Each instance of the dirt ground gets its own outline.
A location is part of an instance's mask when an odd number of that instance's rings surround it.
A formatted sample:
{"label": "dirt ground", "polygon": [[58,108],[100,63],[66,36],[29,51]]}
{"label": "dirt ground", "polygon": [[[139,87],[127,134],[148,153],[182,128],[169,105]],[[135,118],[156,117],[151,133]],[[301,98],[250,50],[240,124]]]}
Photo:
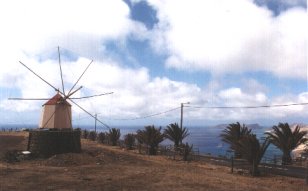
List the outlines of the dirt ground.
{"label": "dirt ground", "polygon": [[[294,178],[270,175],[254,178],[246,174],[231,174],[229,168],[204,163],[199,161],[193,162],[174,161],[163,156],[149,156],[138,154],[134,151],[129,151],[114,147],[98,144],[94,142],[86,140],[82,140],[82,153],[72,153],[56,155],[46,159],[25,160],[13,163],[7,163],[0,159],[0,190],[89,190],[121,190],[126,191],[130,190],[134,191],[143,190],[151,191],[162,190],[166,191],[173,190],[184,190],[195,191],[199,190],[222,191],[239,190],[248,191],[296,191],[308,191],[308,187],[303,179],[298,179]],[[25,150],[27,145],[27,133],[23,132],[13,133],[0,133],[0,157],[8,150]]]}

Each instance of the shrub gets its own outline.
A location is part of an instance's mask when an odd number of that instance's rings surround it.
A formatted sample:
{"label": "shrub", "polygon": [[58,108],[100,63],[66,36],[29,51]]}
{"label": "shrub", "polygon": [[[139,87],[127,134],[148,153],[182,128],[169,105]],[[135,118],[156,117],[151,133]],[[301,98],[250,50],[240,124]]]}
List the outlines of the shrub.
{"label": "shrub", "polygon": [[6,162],[10,163],[19,162],[18,153],[18,151],[14,150],[9,151],[5,152],[4,157],[3,155],[3,160]]}
{"label": "shrub", "polygon": [[88,137],[89,140],[94,141],[96,140],[97,134],[95,131],[90,131]]}
{"label": "shrub", "polygon": [[127,149],[132,150],[135,145],[135,135],[130,133],[128,134],[126,134],[124,138],[124,143]]}
{"label": "shrub", "polygon": [[293,131],[291,129],[288,123],[279,123],[278,126],[272,126],[273,132],[269,132],[265,133],[268,137],[270,143],[274,145],[283,152],[282,162],[283,166],[284,164],[288,164],[292,163],[291,152],[300,145],[303,144],[308,141],[308,139],[304,137],[307,133],[306,131],[302,131],[300,130],[300,126],[297,125]]}
{"label": "shrub", "polygon": [[180,153],[182,156],[184,161],[188,161],[189,158],[188,158],[191,154],[192,153],[193,145],[190,145],[187,143],[185,144],[180,145],[181,153]]}
{"label": "shrub", "polygon": [[144,130],[138,130],[137,133],[137,139],[140,145],[141,144],[146,144],[148,148],[148,154],[151,155],[156,155],[159,143],[163,141],[164,139],[164,135],[159,131],[161,131],[161,127],[159,128],[155,128],[153,124],[152,126],[146,126]]}
{"label": "shrub", "polygon": [[229,144],[230,146],[230,150],[234,152],[235,159],[236,158],[240,158],[242,157],[240,153],[237,149],[238,149],[237,145],[240,139],[245,136],[251,134],[251,129],[248,129],[248,128],[244,123],[242,127],[238,121],[237,123],[229,124],[223,131],[220,136],[222,141],[223,141]]}
{"label": "shrub", "polygon": [[166,138],[170,140],[174,143],[174,147],[177,148],[178,146],[182,144],[183,139],[185,138],[189,135],[188,130],[189,129],[185,128],[179,127],[177,123],[172,124],[168,125],[166,129],[164,130],[164,134]]}
{"label": "shrub", "polygon": [[89,130],[88,132],[85,128],[83,131],[82,129],[82,135],[81,133],[82,137],[82,138],[87,139],[89,134]]}
{"label": "shrub", "polygon": [[238,151],[241,153],[242,157],[250,163],[251,167],[250,171],[252,176],[258,176],[260,173],[258,167],[263,157],[263,156],[267,149],[269,145],[269,141],[267,138],[261,145],[255,134],[251,134],[243,136],[236,146]]}
{"label": "shrub", "polygon": [[107,138],[107,134],[104,132],[100,132],[97,137],[97,141],[100,143],[106,143]]}
{"label": "shrub", "polygon": [[112,146],[116,146],[119,140],[121,134],[120,133],[120,129],[112,128],[113,129],[109,129],[108,138]]}

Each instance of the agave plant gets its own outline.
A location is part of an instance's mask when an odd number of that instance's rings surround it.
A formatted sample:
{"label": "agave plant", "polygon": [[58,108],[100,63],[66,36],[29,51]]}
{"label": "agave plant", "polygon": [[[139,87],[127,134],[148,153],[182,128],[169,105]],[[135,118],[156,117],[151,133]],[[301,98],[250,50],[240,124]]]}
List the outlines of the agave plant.
{"label": "agave plant", "polygon": [[269,143],[268,139],[264,139],[266,140],[261,144],[254,134],[249,134],[244,136],[243,136],[236,145],[236,146],[237,151],[239,151],[243,159],[246,159],[251,165],[251,166],[250,173],[251,171],[252,176],[256,176],[260,174],[258,167],[270,143]]}
{"label": "agave plant", "polygon": [[189,135],[188,130],[188,129],[184,127],[185,128],[179,127],[180,126],[176,123],[168,125],[166,129],[164,130],[164,134],[166,138],[170,140],[174,143],[174,147],[176,148],[180,145],[182,144],[183,139],[187,137]]}
{"label": "agave plant", "polygon": [[242,127],[238,121],[237,123],[229,124],[223,131],[220,135],[222,141],[223,141],[229,144],[230,146],[230,150],[234,152],[235,159],[236,158],[241,158],[241,154],[237,149],[237,145],[240,139],[245,136],[251,134],[251,129],[249,129],[244,123]]}
{"label": "agave plant", "polygon": [[145,129],[143,130],[138,130],[137,133],[137,139],[139,143],[142,143],[147,145],[148,149],[148,154],[151,155],[156,155],[159,143],[160,143],[164,140],[164,136],[161,132],[161,127],[157,128],[154,127],[154,125],[150,126],[145,126]]}
{"label": "agave plant", "polygon": [[112,128],[110,130],[109,128],[108,138],[112,146],[116,146],[119,140],[121,134],[120,133],[120,129]]}
{"label": "agave plant", "polygon": [[300,145],[305,143],[308,139],[304,136],[308,133],[305,131],[300,131],[300,126],[296,126],[293,132],[292,131],[288,123],[279,123],[278,126],[272,126],[273,132],[266,132],[265,134],[267,135],[270,142],[283,152],[282,160],[282,164],[284,165],[292,163],[291,152]]}

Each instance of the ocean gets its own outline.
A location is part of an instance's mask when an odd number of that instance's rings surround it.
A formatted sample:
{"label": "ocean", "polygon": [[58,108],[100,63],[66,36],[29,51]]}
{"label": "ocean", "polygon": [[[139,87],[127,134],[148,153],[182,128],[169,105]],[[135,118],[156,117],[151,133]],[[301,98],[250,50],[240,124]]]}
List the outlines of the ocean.
{"label": "ocean", "polygon": [[[229,150],[229,145],[221,141],[219,136],[224,129],[221,125],[219,126],[208,126],[188,127],[189,136],[183,140],[183,143],[187,143],[193,146],[195,151],[199,151],[200,154],[210,154],[214,156],[224,156],[229,158],[233,154]],[[131,133],[135,133],[139,129],[144,129],[144,126],[129,126],[127,127],[123,126],[118,127],[121,133],[121,138],[122,140],[125,134]],[[264,157],[269,159],[273,159],[274,157],[278,157],[282,155],[281,151],[274,146],[270,145],[266,152]],[[265,132],[271,130],[271,127],[265,127],[259,126],[256,128],[252,128],[252,132],[257,135],[257,136],[261,142]],[[15,125],[9,124],[11,125],[0,125],[0,130],[5,128],[6,129],[13,129],[13,130],[25,128],[37,128],[33,125]],[[83,125],[78,127],[82,129],[86,129],[90,131],[94,131],[94,125],[89,126]],[[97,132],[106,132],[109,130],[105,127],[97,126]],[[173,143],[168,140],[164,140],[160,145],[172,145]],[[162,133],[164,128],[162,127]]]}
{"label": "ocean", "polygon": [[[198,150],[200,154],[210,154],[214,156],[224,156],[229,158],[233,155],[229,150],[229,145],[221,141],[219,136],[224,129],[225,128],[214,126],[200,126],[198,127],[188,127],[189,136],[183,140],[183,143],[187,143],[191,145],[192,144],[195,150]],[[270,145],[265,154],[263,158],[273,159],[274,157],[278,157],[282,155],[282,152],[274,146]],[[264,127],[258,126],[260,127],[252,129],[252,132],[258,136],[260,142],[263,142],[262,138],[266,136],[263,134],[267,131],[271,130],[271,127]],[[145,127],[120,127],[121,133],[121,137],[128,133],[135,133],[138,129],[142,129]],[[173,144],[170,140],[165,140],[160,144],[165,145],[171,145]],[[162,130],[163,132],[163,127]]]}

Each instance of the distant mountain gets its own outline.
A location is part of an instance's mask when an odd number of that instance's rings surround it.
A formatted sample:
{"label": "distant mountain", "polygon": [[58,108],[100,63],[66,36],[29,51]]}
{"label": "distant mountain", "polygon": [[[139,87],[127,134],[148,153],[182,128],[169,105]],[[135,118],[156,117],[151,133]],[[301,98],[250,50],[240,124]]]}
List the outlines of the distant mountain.
{"label": "distant mountain", "polygon": [[213,127],[215,128],[225,128],[230,124],[219,124],[215,126]]}
{"label": "distant mountain", "polygon": [[247,124],[248,127],[252,129],[262,128],[262,126],[260,126],[260,125],[256,123],[257,124]]}
{"label": "distant mountain", "polygon": [[[251,129],[254,129],[261,128],[263,127],[256,123],[254,124],[244,124]],[[219,124],[213,127],[217,128],[225,128],[230,124]]]}

